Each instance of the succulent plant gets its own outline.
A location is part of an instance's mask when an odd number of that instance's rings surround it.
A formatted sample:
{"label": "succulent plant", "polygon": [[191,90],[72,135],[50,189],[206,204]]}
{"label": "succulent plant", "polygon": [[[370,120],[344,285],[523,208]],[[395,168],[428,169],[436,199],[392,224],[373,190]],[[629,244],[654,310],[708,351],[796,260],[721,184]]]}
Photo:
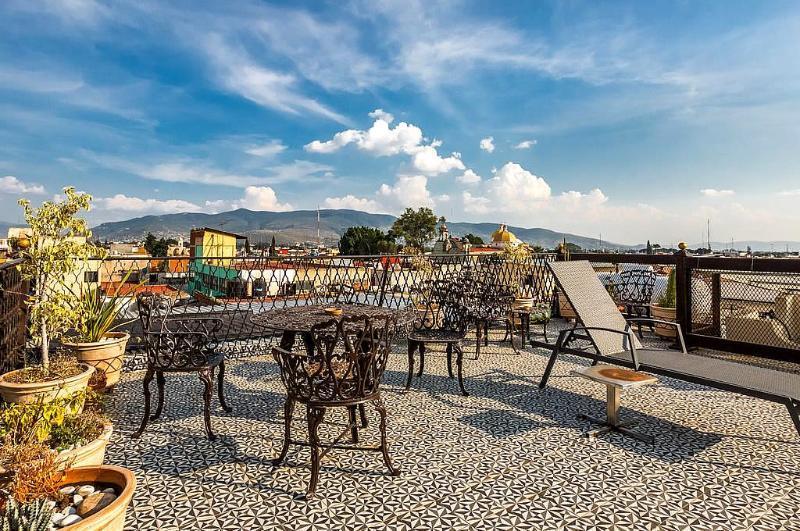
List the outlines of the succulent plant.
{"label": "succulent plant", "polygon": [[45,499],[41,499],[20,505],[14,498],[10,498],[7,503],[5,509],[2,519],[2,531],[47,531],[50,527],[51,518],[53,513],[53,506]]}

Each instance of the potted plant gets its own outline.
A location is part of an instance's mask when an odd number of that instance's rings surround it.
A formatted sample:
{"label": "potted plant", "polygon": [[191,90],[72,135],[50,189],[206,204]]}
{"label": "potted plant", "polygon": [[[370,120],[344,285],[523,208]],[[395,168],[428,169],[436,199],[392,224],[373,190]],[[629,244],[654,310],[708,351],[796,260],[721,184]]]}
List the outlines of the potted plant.
{"label": "potted plant", "polygon": [[95,369],[91,365],[64,360],[56,365],[50,363],[50,342],[73,328],[78,321],[77,308],[74,302],[83,279],[81,274],[89,258],[101,255],[103,250],[87,243],[91,233],[85,220],[76,216],[80,211],[89,209],[91,198],[88,194],[78,193],[72,188],[64,188],[65,199],[61,201],[45,201],[39,208],[33,208],[28,200],[20,200],[26,221],[30,229],[27,248],[21,252],[26,261],[20,266],[24,276],[33,282],[36,291],[29,298],[30,313],[29,326],[32,339],[37,343],[40,356],[40,365],[13,371],[0,376],[0,396],[7,402],[28,402],[40,400],[48,401],[60,396],[68,396],[85,388]]}
{"label": "potted plant", "polygon": [[[3,528],[29,530],[65,528],[75,531],[123,530],[126,509],[132,497],[136,482],[132,473],[124,468],[102,465],[111,425],[95,408],[97,404],[89,399],[87,410],[80,414],[70,414],[69,402],[77,400],[75,396],[48,402],[5,405],[0,412],[0,524]],[[46,518],[47,524],[44,528],[36,527]]]}
{"label": "potted plant", "polygon": [[[676,322],[676,273],[674,267],[669,274],[666,287],[664,291],[659,297],[656,303],[650,303],[651,313],[653,318],[672,322]],[[666,339],[673,339],[677,337],[677,329],[672,326],[656,323],[654,327],[655,334]]]}
{"label": "potted plant", "polygon": [[0,440],[4,446],[22,446],[36,444],[50,449],[56,456],[55,461],[59,471],[74,466],[98,466],[103,464],[106,450],[112,431],[112,423],[95,407],[91,407],[79,414],[70,413],[75,409],[74,404],[85,399],[78,394],[68,398],[62,398],[49,402],[10,404],[0,407]]}
{"label": "potted plant", "polygon": [[136,479],[131,471],[121,467],[108,465],[70,468],[65,471],[59,470],[53,455],[48,449],[40,445],[26,445],[0,449],[0,523],[14,529],[43,531],[52,527],[32,527],[46,516],[49,523],[58,528],[74,531],[121,531],[124,527],[126,511],[136,487]]}
{"label": "potted plant", "polygon": [[131,334],[116,329],[130,322],[116,323],[118,313],[125,304],[120,295],[120,289],[130,275],[130,271],[113,293],[104,297],[97,287],[87,290],[79,300],[77,306],[78,321],[73,333],[65,337],[62,342],[76,357],[78,361],[91,365],[95,368],[96,372],[89,384],[92,389],[100,391],[114,387],[119,382],[126,346]]}

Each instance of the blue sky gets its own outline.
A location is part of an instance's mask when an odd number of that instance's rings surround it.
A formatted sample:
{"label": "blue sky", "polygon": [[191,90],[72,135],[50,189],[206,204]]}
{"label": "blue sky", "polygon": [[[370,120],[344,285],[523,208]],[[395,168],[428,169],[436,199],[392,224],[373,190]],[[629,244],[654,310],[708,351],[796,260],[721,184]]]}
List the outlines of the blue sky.
{"label": "blue sky", "polygon": [[222,211],[238,207],[265,210],[336,207],[396,213],[406,206],[428,206],[454,220],[503,222],[575,232],[620,242],[697,240],[711,217],[713,239],[800,239],[800,19],[800,4],[793,2],[414,2],[279,2],[53,1],[9,0],[0,5],[0,198],[1,220],[18,221],[17,198],[49,199],[67,184],[94,195],[93,222],[180,211]]}

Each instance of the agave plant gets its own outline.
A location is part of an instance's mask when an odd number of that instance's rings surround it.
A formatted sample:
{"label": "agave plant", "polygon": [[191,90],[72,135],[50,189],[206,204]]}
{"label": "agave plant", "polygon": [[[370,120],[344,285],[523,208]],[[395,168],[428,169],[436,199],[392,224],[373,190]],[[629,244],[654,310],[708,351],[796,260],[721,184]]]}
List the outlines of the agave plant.
{"label": "agave plant", "polygon": [[129,270],[113,292],[104,296],[98,287],[94,287],[86,291],[77,302],[77,307],[79,318],[75,328],[75,335],[70,340],[82,343],[92,343],[100,341],[109,333],[133,320],[115,324],[119,313],[126,303],[120,294],[122,287],[127,281],[131,273]]}
{"label": "agave plant", "polygon": [[2,519],[1,531],[47,531],[50,527],[51,518],[53,513],[53,506],[49,503],[47,499],[41,499],[20,505],[13,497],[8,500]]}

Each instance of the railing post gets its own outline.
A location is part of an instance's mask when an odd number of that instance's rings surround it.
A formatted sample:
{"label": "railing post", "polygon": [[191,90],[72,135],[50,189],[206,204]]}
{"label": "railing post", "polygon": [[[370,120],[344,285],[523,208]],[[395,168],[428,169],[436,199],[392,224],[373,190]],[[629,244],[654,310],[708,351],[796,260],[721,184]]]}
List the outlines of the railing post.
{"label": "railing post", "polygon": [[685,249],[681,249],[675,254],[676,262],[676,269],[675,273],[676,281],[676,317],[685,335],[691,334],[691,271],[687,263],[688,257]]}
{"label": "railing post", "polygon": [[712,275],[711,294],[712,331],[711,334],[717,337],[721,337],[721,277],[720,273],[715,273]]}
{"label": "railing post", "polygon": [[[381,270],[382,274],[379,291],[379,295],[378,306],[381,307],[383,306],[385,299],[386,286],[388,281],[389,271],[388,271],[391,264],[391,260],[387,257],[386,263]],[[375,267],[377,272],[378,268],[378,264],[382,264],[379,259]]]}

